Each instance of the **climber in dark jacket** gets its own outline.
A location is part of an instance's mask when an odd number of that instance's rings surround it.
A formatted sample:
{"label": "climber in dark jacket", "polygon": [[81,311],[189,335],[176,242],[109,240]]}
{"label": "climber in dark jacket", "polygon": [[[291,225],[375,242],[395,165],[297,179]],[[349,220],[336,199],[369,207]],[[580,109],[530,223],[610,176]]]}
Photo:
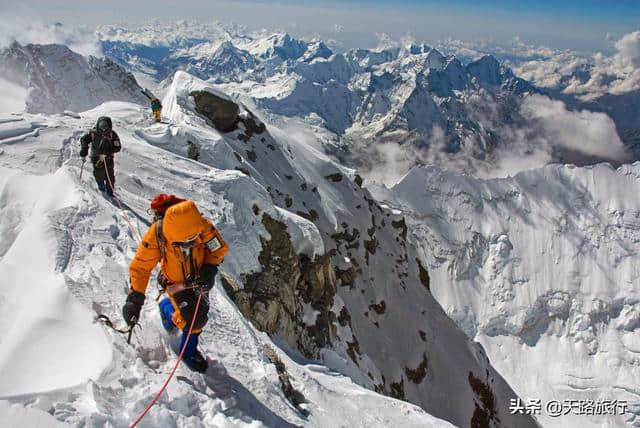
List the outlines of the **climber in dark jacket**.
{"label": "climber in dark jacket", "polygon": [[84,160],[89,152],[90,146],[90,158],[93,165],[93,173],[99,189],[106,192],[109,196],[113,196],[115,183],[114,164],[114,159],[113,155],[121,150],[121,145],[119,137],[112,129],[112,122],[109,117],[103,116],[98,119],[96,126],[81,138],[81,148],[80,155]]}

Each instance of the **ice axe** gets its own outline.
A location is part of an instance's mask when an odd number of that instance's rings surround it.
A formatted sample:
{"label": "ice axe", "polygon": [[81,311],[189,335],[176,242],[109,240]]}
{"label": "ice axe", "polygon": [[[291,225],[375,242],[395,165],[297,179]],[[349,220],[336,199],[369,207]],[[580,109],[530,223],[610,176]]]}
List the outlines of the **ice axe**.
{"label": "ice axe", "polygon": [[83,157],[79,179],[81,180],[82,179],[82,175],[85,162],[86,162],[86,158],[84,157]]}
{"label": "ice axe", "polygon": [[134,327],[139,326],[138,322],[137,317],[132,318],[133,323],[129,327],[128,329],[124,329],[116,328],[113,324],[109,317],[105,315],[100,314],[94,319],[97,321],[102,321],[106,326],[119,333],[123,334],[127,334],[127,343],[130,344],[132,334]]}
{"label": "ice axe", "polygon": [[134,328],[137,324],[137,317],[133,317],[132,319],[133,323],[130,327],[127,338],[127,344],[130,344],[131,338],[133,331]]}

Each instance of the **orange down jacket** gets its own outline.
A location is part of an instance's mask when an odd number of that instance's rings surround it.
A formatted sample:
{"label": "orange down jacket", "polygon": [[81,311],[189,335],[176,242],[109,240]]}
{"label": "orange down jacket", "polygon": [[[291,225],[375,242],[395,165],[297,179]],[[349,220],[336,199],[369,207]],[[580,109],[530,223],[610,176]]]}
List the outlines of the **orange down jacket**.
{"label": "orange down jacket", "polygon": [[164,253],[160,249],[156,234],[157,223],[152,224],[142,240],[130,265],[130,280],[132,289],[144,294],[146,290],[151,273],[156,264],[161,261],[161,269],[166,278],[175,283],[181,283],[185,281],[184,274],[191,275],[189,262],[180,249],[172,244],[185,241],[195,238],[193,249],[193,258],[197,273],[205,264],[219,265],[228,251],[228,246],[214,225],[200,214],[194,202],[188,200],[179,203],[168,208],[162,221],[162,230],[164,238]]}

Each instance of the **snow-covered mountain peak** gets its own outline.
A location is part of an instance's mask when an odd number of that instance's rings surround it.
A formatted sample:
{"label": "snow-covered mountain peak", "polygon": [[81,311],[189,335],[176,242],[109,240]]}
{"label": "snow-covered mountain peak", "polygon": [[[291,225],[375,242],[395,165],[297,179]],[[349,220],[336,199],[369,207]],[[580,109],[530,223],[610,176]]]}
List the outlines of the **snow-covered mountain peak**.
{"label": "snow-covered mountain peak", "polygon": [[446,62],[446,57],[436,49],[434,48],[426,51],[423,50],[423,53],[427,53],[426,63],[429,68],[436,69],[442,69]]}
{"label": "snow-covered mountain peak", "polygon": [[[636,399],[639,311],[634,260],[640,208],[635,199],[640,165],[579,167],[552,165],[503,179],[481,180],[445,169],[446,163],[468,166],[476,160],[490,165],[512,137],[544,143],[527,125],[542,126],[548,118],[535,116],[529,124],[523,104],[535,112],[550,106],[520,95],[537,90],[490,55],[467,64],[420,43],[334,53],[321,40],[298,40],[286,33],[250,33],[233,29],[208,30],[186,22],[163,27],[174,34],[162,34],[159,23],[133,31],[113,26],[103,40],[108,59],[79,57],[58,46],[10,46],[0,56],[30,71],[21,79],[67,110],[68,100],[88,102],[63,115],[27,114],[0,119],[0,230],[6,238],[0,246],[0,275],[31,286],[17,290],[0,287],[0,309],[12,314],[32,297],[46,318],[50,313],[36,294],[44,282],[54,284],[65,302],[73,298],[71,324],[105,357],[82,366],[71,382],[51,380],[53,361],[44,361],[42,372],[20,384],[14,376],[38,356],[29,347],[20,363],[10,358],[26,336],[43,349],[56,348],[29,326],[25,333],[0,320],[0,397],[9,396],[26,413],[42,408],[59,420],[80,426],[96,420],[123,427],[165,376],[173,359],[160,332],[156,307],[148,297],[143,313],[143,331],[131,349],[96,326],[85,325],[97,311],[118,319],[127,277],[127,265],[137,244],[135,236],[146,228],[148,200],[161,191],[191,198],[214,220],[232,247],[212,296],[212,328],[203,333],[204,351],[219,361],[205,377],[183,372],[149,416],[151,426],[188,425],[197,417],[205,426],[230,424],[330,426],[447,425],[433,415],[461,426],[535,426],[531,416],[509,414],[510,398]],[[116,160],[117,189],[123,209],[103,200],[86,168],[83,176],[74,158],[76,139],[103,115],[111,116],[124,145]],[[163,79],[163,123],[148,121],[148,103],[123,67],[145,78]],[[359,176],[367,167],[396,173],[415,164],[440,164],[412,169],[389,190]],[[15,268],[38,236],[47,236],[37,277]],[[284,366],[307,403],[286,400],[275,368]],[[41,391],[62,388],[35,402],[14,395]],[[640,412],[633,406],[627,417],[612,419],[614,424],[636,424]],[[585,424],[578,418],[542,418],[543,424]],[[116,86],[140,99],[119,98],[110,91]],[[41,187],[52,197],[40,201],[36,196]],[[419,405],[423,409],[379,395],[375,392]],[[94,90],[109,100],[89,98]],[[595,117],[582,111],[585,124]],[[78,72],[64,73],[65,63]],[[63,331],[62,344],[72,340]]]}
{"label": "snow-covered mountain peak", "polygon": [[[260,270],[259,249],[275,238],[312,258],[326,249],[298,245],[313,242],[313,223],[274,206],[267,189],[248,175],[233,169],[218,169],[179,155],[186,131],[198,130],[213,138],[202,149],[202,160],[223,163],[223,157],[208,157],[206,152],[233,140],[207,127],[148,123],[144,117],[145,106],[113,101],[81,113],[80,117],[36,115],[0,119],[2,162],[0,178],[0,229],[4,238],[0,247],[0,273],[6,282],[23,286],[0,287],[0,309],[12,318],[0,320],[2,346],[0,353],[0,411],[4,425],[26,427],[88,424],[129,426],[169,375],[176,358],[161,327],[152,283],[141,315],[141,328],[135,330],[130,346],[124,336],[94,321],[96,314],[106,314],[120,327],[120,309],[127,292],[128,264],[138,244],[137,236],[148,225],[147,209],[150,197],[163,191],[195,199],[201,212],[212,219],[235,249],[221,268],[230,277],[241,279],[243,273]],[[218,284],[210,293],[212,311],[208,328],[200,335],[200,347],[209,359],[209,371],[202,376],[180,367],[168,389],[140,426],[255,426],[382,426],[394,422],[413,427],[452,427],[450,423],[432,416],[416,406],[388,398],[353,383],[351,379],[323,365],[286,354],[274,341],[251,325]],[[76,139],[102,115],[112,116],[124,148],[116,157],[117,195],[122,204],[105,199],[86,170],[81,179]],[[290,234],[268,235],[258,215],[271,219],[270,226],[282,225]],[[317,316],[312,306],[297,302],[302,318],[311,324]],[[41,133],[29,133],[23,122],[36,123]],[[176,82],[186,82],[186,76],[177,76]],[[353,411],[354,403],[364,414]],[[29,259],[29,269],[22,268]]]}
{"label": "snow-covered mountain peak", "polygon": [[[455,374],[445,367],[451,363],[448,350],[421,338],[419,331],[397,340],[404,353],[389,360],[385,355],[392,351],[385,342],[386,331],[398,329],[402,325],[423,325],[428,338],[434,328],[449,330],[450,326],[425,289],[425,274],[420,278],[414,249],[403,246],[401,217],[393,217],[374,202],[368,192],[360,187],[352,172],[310,149],[308,145],[271,126],[261,126],[254,114],[207,83],[183,72],[177,72],[163,102],[172,123],[181,123],[163,146],[182,154],[185,139],[201,142],[200,160],[221,169],[239,169],[260,184],[271,196],[279,214],[273,214],[261,201],[253,212],[265,211],[279,219],[286,211],[291,236],[297,243],[293,247],[306,248],[315,263],[324,260],[325,278],[335,275],[334,287],[324,288],[322,300],[310,300],[318,321],[308,333],[303,321],[308,316],[294,308],[285,310],[276,318],[263,311],[265,299],[245,276],[237,274],[239,285],[230,288],[244,314],[257,325],[279,334],[288,344],[306,355],[320,355],[325,360],[336,364],[362,384],[379,391],[430,407],[425,397],[445,391],[473,401],[478,392],[470,379],[469,370],[474,378],[488,369],[491,377],[481,381],[490,384],[494,395],[510,394],[507,387],[485,364],[480,350],[465,343],[464,335],[450,331],[446,349],[455,348],[459,364],[473,368]],[[253,269],[258,259],[266,278],[255,272],[249,276],[260,284],[275,273],[263,255],[247,265],[229,260],[230,265],[243,272]],[[434,410],[437,415],[450,415],[458,424],[468,420],[484,410],[466,406],[461,414],[453,408]],[[397,255],[395,273],[382,267],[387,254]],[[411,321],[391,307],[413,308],[408,312],[426,321]],[[266,302],[276,311],[280,304],[289,305],[288,298],[281,303],[278,296],[270,296]],[[264,218],[262,223],[271,236],[278,233]],[[419,368],[426,357],[432,370],[430,374]],[[510,417],[498,405],[495,410],[501,419]],[[280,289],[286,289],[292,278],[281,279]],[[255,298],[261,303],[253,307],[244,303]],[[231,126],[215,124],[232,117]],[[328,347],[316,354],[319,342]],[[152,142],[156,138],[144,132],[145,138]],[[529,424],[531,420],[523,419],[520,423]]]}
{"label": "snow-covered mountain peak", "polygon": [[433,49],[430,46],[425,43],[420,43],[412,42],[405,46],[405,52],[408,54],[412,55],[416,55],[420,54],[427,53]]}
{"label": "snow-covered mountain peak", "polygon": [[304,54],[303,58],[305,62],[311,61],[317,58],[328,58],[333,55],[333,51],[321,40],[314,40],[308,44],[306,52]]}
{"label": "snow-covered mountain peak", "polygon": [[146,99],[140,92],[140,88],[132,74],[127,72],[108,58],[85,57],[72,51],[66,46],[57,44],[45,45],[31,44],[24,46],[14,42],[10,47],[0,51],[0,67],[3,75],[17,80],[19,84],[29,89],[26,104],[27,111],[34,112],[61,113],[66,110],[81,111],[92,108],[108,100],[118,100],[144,103]]}
{"label": "snow-covered mountain peak", "polygon": [[282,32],[270,35],[263,38],[257,39],[249,44],[249,51],[254,54],[264,59],[272,58],[278,56],[282,61],[295,60],[301,57],[307,51],[307,43],[301,40],[295,39],[290,34]]}
{"label": "snow-covered mountain peak", "polygon": [[499,86],[502,82],[501,75],[501,67],[496,58],[491,55],[486,55],[481,58],[467,65],[467,71],[481,83],[495,86]]}

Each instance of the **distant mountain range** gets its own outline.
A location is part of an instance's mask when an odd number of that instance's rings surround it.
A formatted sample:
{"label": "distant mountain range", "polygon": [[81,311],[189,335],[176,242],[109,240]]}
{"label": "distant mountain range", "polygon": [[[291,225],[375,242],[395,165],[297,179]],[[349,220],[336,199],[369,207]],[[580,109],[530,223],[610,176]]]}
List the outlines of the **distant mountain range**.
{"label": "distant mountain range", "polygon": [[[635,145],[629,135],[640,129],[638,97],[608,96],[586,103],[552,90],[542,89],[519,77],[490,54],[466,64],[421,42],[378,49],[355,49],[337,53],[320,40],[304,41],[285,33],[266,33],[252,34],[238,29],[210,28],[206,30],[186,25],[162,30],[162,26],[131,30],[104,26],[99,32],[105,55],[128,70],[162,81],[171,78],[176,70],[184,70],[256,105],[277,118],[290,117],[329,131],[333,137],[322,139],[325,150],[351,166],[366,169],[376,165],[371,153],[376,143],[393,143],[428,153],[418,156],[417,164],[441,156],[435,152],[455,154],[464,150],[466,157],[474,159],[462,172],[476,173],[474,162],[491,162],[497,147],[511,144],[512,135],[503,133],[504,127],[528,127],[529,120],[522,116],[519,108],[522,98],[528,94],[544,94],[567,103],[568,108],[606,112],[614,121],[619,134],[630,147]],[[596,158],[579,154],[553,151],[550,155],[554,160],[579,164],[601,161],[620,162],[612,158]]]}

